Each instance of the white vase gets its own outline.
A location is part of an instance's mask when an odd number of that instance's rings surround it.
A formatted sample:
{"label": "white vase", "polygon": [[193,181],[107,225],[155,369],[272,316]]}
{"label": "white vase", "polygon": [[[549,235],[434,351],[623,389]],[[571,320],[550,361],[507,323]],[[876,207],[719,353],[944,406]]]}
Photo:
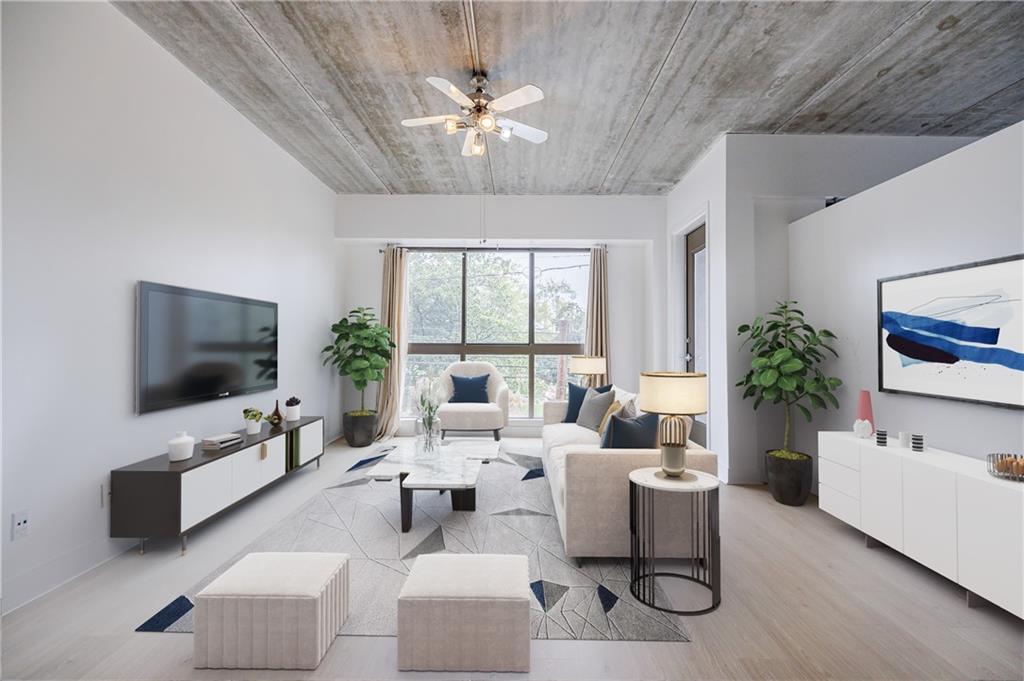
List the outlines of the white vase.
{"label": "white vase", "polygon": [[247,435],[258,435],[261,431],[261,421],[246,420],[246,431]]}
{"label": "white vase", "polygon": [[289,422],[296,421],[300,420],[300,405],[293,406],[286,406],[285,415],[285,421]]}
{"label": "white vase", "polygon": [[186,431],[178,431],[175,437],[168,441],[168,446],[169,460],[173,462],[186,460],[192,457],[194,450],[195,442],[195,438],[188,435]]}

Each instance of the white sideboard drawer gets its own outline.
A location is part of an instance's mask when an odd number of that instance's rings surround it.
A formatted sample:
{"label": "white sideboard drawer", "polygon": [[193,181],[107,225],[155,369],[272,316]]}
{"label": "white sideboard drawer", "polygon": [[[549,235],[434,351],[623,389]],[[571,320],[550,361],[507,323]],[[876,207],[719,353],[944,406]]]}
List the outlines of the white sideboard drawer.
{"label": "white sideboard drawer", "polygon": [[855,470],[860,470],[860,450],[859,441],[850,433],[821,431],[818,438],[818,458],[829,460]]}
{"label": "white sideboard drawer", "polygon": [[827,485],[831,488],[839,491],[848,496],[860,500],[860,475],[858,471],[836,463],[827,459],[819,459],[818,463],[819,475],[819,483]]}
{"label": "white sideboard drawer", "polygon": [[286,437],[276,437],[264,443],[267,449],[266,458],[262,460],[260,465],[261,485],[265,485],[283,476],[286,472]]}
{"label": "white sideboard drawer", "polygon": [[299,465],[303,465],[323,453],[323,420],[300,427],[299,432]]}
{"label": "white sideboard drawer", "polygon": [[919,460],[905,455],[902,459],[903,532],[904,554],[955,582],[957,578],[956,553],[956,515],[957,501],[955,473],[934,465],[925,458]]}
{"label": "white sideboard drawer", "polygon": [[232,503],[232,457],[228,456],[181,474],[180,517],[180,530],[184,531],[194,526],[223,509]]}
{"label": "white sideboard drawer", "polygon": [[860,529],[860,504],[858,500],[832,488],[823,482],[819,482],[819,508],[825,511],[840,520],[856,528]]}
{"label": "white sideboard drawer", "polygon": [[1024,558],[1022,554],[1024,538],[1024,490],[1000,483],[1005,481],[989,480],[957,474],[956,484],[957,504],[957,566],[959,583],[967,589],[1019,616],[1024,617]]}

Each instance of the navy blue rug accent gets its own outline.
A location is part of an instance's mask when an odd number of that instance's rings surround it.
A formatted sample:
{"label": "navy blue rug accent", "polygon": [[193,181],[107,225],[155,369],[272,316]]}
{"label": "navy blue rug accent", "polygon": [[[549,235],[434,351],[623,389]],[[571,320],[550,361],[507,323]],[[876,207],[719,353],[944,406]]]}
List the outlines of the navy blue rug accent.
{"label": "navy blue rug accent", "polygon": [[607,613],[614,607],[619,599],[617,596],[603,585],[598,585],[597,590],[598,596],[601,602],[604,612]]}
{"label": "navy blue rug accent", "polygon": [[194,607],[192,602],[183,595],[177,598],[137,628],[135,631],[140,632],[162,632]]}
{"label": "navy blue rug accent", "polygon": [[540,478],[545,476],[543,468],[536,468],[534,469],[530,469],[522,478],[523,481],[529,480],[531,479]]}
{"label": "navy blue rug accent", "polygon": [[385,457],[386,453],[364,459],[359,461],[350,467],[346,472],[352,471],[367,467],[379,461]]}
{"label": "navy blue rug accent", "polygon": [[542,608],[546,607],[545,606],[545,600],[544,595],[543,580],[538,580],[531,583],[530,586],[534,594]]}

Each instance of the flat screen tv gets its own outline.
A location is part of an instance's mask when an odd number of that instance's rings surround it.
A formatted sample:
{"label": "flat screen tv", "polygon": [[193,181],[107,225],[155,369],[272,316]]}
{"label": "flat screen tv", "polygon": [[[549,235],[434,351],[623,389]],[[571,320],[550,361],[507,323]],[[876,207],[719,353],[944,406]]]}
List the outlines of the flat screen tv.
{"label": "flat screen tv", "polygon": [[277,389],[277,303],[268,302],[191,289],[140,281],[137,288],[136,413],[143,413],[238,395]]}

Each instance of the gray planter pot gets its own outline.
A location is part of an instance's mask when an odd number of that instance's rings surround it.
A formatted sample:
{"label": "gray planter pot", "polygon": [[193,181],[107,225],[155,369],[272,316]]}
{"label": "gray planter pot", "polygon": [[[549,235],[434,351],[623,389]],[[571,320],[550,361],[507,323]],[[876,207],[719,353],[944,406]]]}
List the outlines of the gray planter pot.
{"label": "gray planter pot", "polygon": [[364,447],[370,445],[374,440],[377,423],[377,413],[362,415],[354,415],[346,412],[343,416],[343,432],[345,439],[351,447]]}

